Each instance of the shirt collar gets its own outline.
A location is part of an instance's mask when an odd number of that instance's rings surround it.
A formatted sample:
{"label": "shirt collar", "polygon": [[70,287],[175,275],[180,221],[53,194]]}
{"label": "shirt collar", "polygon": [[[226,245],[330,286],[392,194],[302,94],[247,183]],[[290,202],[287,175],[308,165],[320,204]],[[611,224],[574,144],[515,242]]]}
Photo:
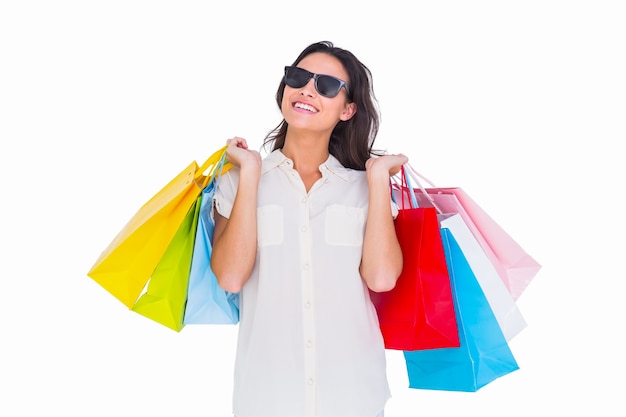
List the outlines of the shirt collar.
{"label": "shirt collar", "polygon": [[[320,169],[323,173],[324,170],[337,176],[345,181],[350,181],[350,174],[351,170],[344,167],[334,156],[329,154],[328,159],[320,165]],[[280,149],[276,149],[269,154],[262,162],[262,174],[282,164],[286,163],[291,160],[285,156]]]}

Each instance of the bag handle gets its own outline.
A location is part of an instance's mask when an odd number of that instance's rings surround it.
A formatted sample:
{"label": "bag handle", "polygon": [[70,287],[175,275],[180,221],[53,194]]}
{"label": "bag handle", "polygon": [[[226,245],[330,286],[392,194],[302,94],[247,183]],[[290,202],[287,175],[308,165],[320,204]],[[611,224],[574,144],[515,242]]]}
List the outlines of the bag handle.
{"label": "bag handle", "polygon": [[221,175],[226,172],[232,167],[231,163],[227,161],[226,156],[226,152],[223,153],[220,159],[217,163],[211,174],[208,178],[205,186],[209,184],[214,181],[218,182],[217,181]]}
{"label": "bag handle", "polygon": [[[403,193],[405,189],[410,198],[412,208],[418,208],[419,206],[414,191],[413,193],[414,188],[411,182],[410,176],[408,175],[407,171],[403,165],[401,171],[402,175],[403,187]],[[403,205],[404,203],[404,197],[403,199]]]}
{"label": "bag handle", "polygon": [[220,174],[228,171],[232,166],[232,164],[226,160],[226,152],[227,144],[217,150],[210,156],[207,159],[200,167],[195,174],[195,180],[198,181],[208,169],[208,174],[203,178],[202,185],[203,188],[210,183],[218,172],[218,168]]}
{"label": "bag handle", "polygon": [[[436,209],[439,214],[443,214],[443,212],[421,183],[420,179],[426,181],[431,187],[436,188],[436,186],[428,179],[414,169],[410,164],[406,163],[401,168],[400,175],[401,173],[401,179],[393,178],[397,186],[400,181],[400,189],[402,193],[406,192],[409,194],[412,208],[417,208],[419,207],[416,199],[412,182],[415,182],[422,193],[432,206]],[[404,197],[403,199],[403,206],[404,204]]]}
{"label": "bag handle", "polygon": [[405,203],[404,192],[409,196],[411,208],[418,208],[419,206],[416,198],[413,192],[412,193],[413,187],[411,181],[408,175],[406,174],[404,166],[402,166],[400,172],[400,179],[398,179],[398,174],[390,177],[390,195],[392,200],[396,205],[398,204],[393,193],[393,189],[395,188],[400,190],[402,198],[402,209],[405,209]]}
{"label": "bag handle", "polygon": [[431,181],[423,175],[417,171],[411,165],[407,163],[406,165],[409,170],[410,175],[419,183],[420,178],[426,182],[429,186],[433,188],[437,188],[437,186]]}

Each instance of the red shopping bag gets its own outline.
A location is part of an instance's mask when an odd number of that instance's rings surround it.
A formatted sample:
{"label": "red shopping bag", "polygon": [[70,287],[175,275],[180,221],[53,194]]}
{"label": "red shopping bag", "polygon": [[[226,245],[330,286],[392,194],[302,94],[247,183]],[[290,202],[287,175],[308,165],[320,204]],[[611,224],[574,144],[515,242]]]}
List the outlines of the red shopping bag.
{"label": "red shopping bag", "polygon": [[[403,200],[395,221],[395,229],[403,254],[403,269],[394,288],[387,292],[370,292],[370,297],[376,309],[383,338],[387,349],[408,351],[460,346],[450,278],[447,267],[436,209],[432,207],[418,207],[414,205],[406,208]],[[406,184],[407,177],[402,169],[403,175],[402,189],[408,193],[412,188]]]}

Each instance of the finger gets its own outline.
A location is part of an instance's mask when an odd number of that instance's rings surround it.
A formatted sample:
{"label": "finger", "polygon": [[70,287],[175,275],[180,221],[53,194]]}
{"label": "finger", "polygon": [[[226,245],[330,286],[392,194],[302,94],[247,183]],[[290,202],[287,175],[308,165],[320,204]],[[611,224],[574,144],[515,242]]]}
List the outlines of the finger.
{"label": "finger", "polygon": [[237,147],[246,149],[248,148],[247,143],[247,141],[243,138],[238,137],[234,137],[227,140],[227,145],[229,146],[231,145]]}

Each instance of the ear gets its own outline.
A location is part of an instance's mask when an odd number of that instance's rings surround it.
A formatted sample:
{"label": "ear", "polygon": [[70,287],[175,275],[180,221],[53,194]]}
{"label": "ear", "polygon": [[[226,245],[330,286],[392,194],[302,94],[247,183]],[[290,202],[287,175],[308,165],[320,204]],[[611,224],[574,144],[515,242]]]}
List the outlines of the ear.
{"label": "ear", "polygon": [[356,104],[352,102],[353,103],[347,103],[347,104],[340,116],[340,120],[345,121],[349,120],[353,117],[357,110],[357,108]]}

